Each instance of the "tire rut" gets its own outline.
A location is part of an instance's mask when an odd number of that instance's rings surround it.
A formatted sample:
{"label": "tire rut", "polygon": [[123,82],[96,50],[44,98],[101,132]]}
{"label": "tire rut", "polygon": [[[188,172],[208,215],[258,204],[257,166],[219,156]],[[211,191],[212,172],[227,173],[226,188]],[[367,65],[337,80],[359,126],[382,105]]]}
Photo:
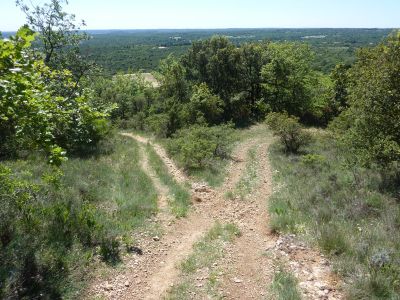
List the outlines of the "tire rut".
{"label": "tire rut", "polygon": [[[258,141],[254,141],[241,147],[237,147],[235,152],[236,162],[232,162],[229,168],[230,172],[222,187],[217,190],[212,189],[203,184],[192,183],[192,197],[197,200],[186,218],[175,220],[167,224],[161,220],[161,225],[165,232],[156,242],[151,235],[144,233],[134,237],[138,245],[143,251],[143,255],[130,257],[123,262],[127,269],[122,272],[116,272],[115,276],[102,283],[93,285],[89,294],[98,297],[104,297],[108,299],[161,299],[168,289],[177,279],[180,273],[178,266],[192,251],[193,246],[213,225],[218,218],[218,214],[223,212],[226,206],[224,195],[226,189],[233,188],[241,176],[237,174],[237,170],[243,170],[245,166],[245,157],[250,146]],[[124,136],[132,138],[143,144],[150,143],[166,165],[170,173],[174,176],[175,180],[182,183],[191,181],[172,161],[161,146],[150,142],[147,138],[123,132]],[[146,161],[142,165],[146,169]]]}

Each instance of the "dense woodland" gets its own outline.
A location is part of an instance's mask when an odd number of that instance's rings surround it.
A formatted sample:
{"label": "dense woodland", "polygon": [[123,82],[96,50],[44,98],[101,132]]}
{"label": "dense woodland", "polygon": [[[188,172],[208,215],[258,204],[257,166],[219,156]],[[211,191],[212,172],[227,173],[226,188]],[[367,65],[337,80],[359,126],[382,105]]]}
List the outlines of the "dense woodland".
{"label": "dense woodland", "polygon": [[[400,32],[388,30],[269,30],[110,32],[95,32],[92,39],[81,31],[72,15],[64,13],[61,1],[54,0],[44,6],[30,9],[22,2],[17,3],[26,14],[28,25],[22,26],[16,34],[0,40],[0,298],[12,299],[57,298],[76,298],[89,268],[97,257],[111,265],[118,263],[121,249],[130,247],[129,233],[156,211],[156,195],[149,179],[138,167],[138,149],[115,133],[122,130],[135,130],[155,135],[181,167],[194,176],[214,172],[228,160],[238,129],[265,121],[278,140],[271,151],[272,160],[287,188],[272,199],[270,210],[273,231],[302,233],[299,223],[316,239],[316,244],[337,262],[336,271],[345,278],[349,286],[347,293],[351,299],[365,299],[367,294],[379,299],[396,299],[400,294],[400,235],[399,181],[400,137]],[[154,70],[161,87],[154,88],[139,76],[103,75],[136,70]],[[180,206],[189,196],[183,188],[175,186],[177,197],[175,205],[177,216],[184,217],[188,208]],[[111,214],[106,208],[109,198],[119,204]],[[319,128],[321,135],[310,134],[310,126]],[[114,193],[113,184],[118,184],[118,197]],[[55,22],[49,23],[45,15],[51,15]]]}
{"label": "dense woodland", "polygon": [[347,64],[354,62],[357,48],[374,46],[381,42],[391,31],[390,29],[232,29],[230,30],[163,30],[111,31],[89,31],[93,38],[81,45],[82,51],[97,63],[102,66],[107,74],[113,74],[117,72],[138,71],[142,70],[153,71],[157,69],[161,59],[165,59],[168,55],[173,54],[178,57],[184,54],[194,41],[210,39],[214,35],[227,37],[231,42],[238,46],[247,43],[264,41],[281,42],[296,42],[309,44],[316,55],[312,63],[314,69],[328,73],[339,63]]}
{"label": "dense woodland", "polygon": [[[83,54],[103,68],[103,75],[111,75],[120,72],[154,71],[158,69],[161,60],[166,58],[171,54],[178,58],[185,53],[194,41],[205,40],[217,35],[226,37],[237,46],[247,43],[258,42],[297,42],[309,45],[315,54],[312,64],[313,68],[324,73],[328,73],[339,63],[348,64],[353,63],[356,57],[356,50],[361,47],[372,47],[383,41],[387,35],[391,33],[391,29],[323,29],[243,29],[211,30],[89,30],[90,39],[83,42],[80,46]],[[3,36],[8,37],[14,33],[6,32]]]}

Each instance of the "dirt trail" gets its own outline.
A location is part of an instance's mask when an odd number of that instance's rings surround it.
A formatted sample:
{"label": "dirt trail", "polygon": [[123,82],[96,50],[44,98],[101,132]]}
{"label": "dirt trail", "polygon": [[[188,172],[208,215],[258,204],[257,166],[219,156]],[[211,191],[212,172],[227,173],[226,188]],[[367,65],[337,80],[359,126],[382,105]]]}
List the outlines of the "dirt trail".
{"label": "dirt trail", "polygon": [[[216,221],[223,223],[231,222],[238,225],[242,234],[233,244],[227,247],[225,256],[217,264],[224,271],[218,279],[221,293],[225,299],[263,299],[269,296],[266,291],[272,280],[276,260],[284,261],[299,279],[304,296],[309,299],[341,299],[335,288],[335,281],[331,275],[329,266],[320,254],[303,246],[299,246],[293,238],[279,237],[269,233],[267,226],[268,219],[266,201],[272,190],[272,173],[268,159],[268,147],[272,140],[268,135],[248,139],[236,147],[233,155],[235,158],[230,164],[224,184],[219,188],[214,190],[203,184],[192,183],[192,194],[195,200],[189,215],[185,218],[167,222],[164,218],[159,219],[160,225],[164,232],[161,238],[145,232],[134,237],[138,245],[143,251],[143,255],[130,255],[124,261],[125,269],[118,272],[106,282],[95,283],[90,287],[89,295],[109,299],[163,299],[169,288],[180,279],[179,264],[191,253],[194,243],[210,229]],[[227,199],[226,193],[234,190],[246,169],[248,150],[254,148],[257,154],[257,183],[250,194],[244,199]],[[155,150],[165,163],[176,180],[181,183],[190,182],[188,177],[173,163],[161,146],[151,143]],[[151,142],[147,138],[126,133],[124,135],[144,144]],[[143,169],[149,171],[149,175],[153,177],[146,159],[142,163]],[[167,191],[160,185],[157,189],[162,194]],[[158,179],[154,178],[156,187]]]}
{"label": "dirt trail", "polygon": [[266,288],[270,284],[273,272],[273,262],[270,257],[265,255],[265,249],[275,243],[276,237],[268,232],[267,225],[268,217],[266,207],[266,199],[271,193],[271,172],[268,161],[267,153],[269,144],[269,140],[259,141],[255,148],[258,162],[257,179],[258,184],[254,187],[254,191],[244,199],[237,198],[232,200],[231,205],[235,208],[230,212],[229,221],[237,223],[241,232],[241,236],[227,250],[228,253],[220,264],[225,269],[225,273],[221,279],[221,289],[225,297],[229,299],[260,299],[265,296]]}
{"label": "dirt trail", "polygon": [[182,183],[190,181],[189,180],[189,179],[182,170],[179,169],[168,155],[163,147],[156,143],[152,143],[150,139],[147,138],[142,136],[129,133],[121,133],[121,135],[131,138],[143,144],[148,144],[148,143],[153,147],[157,154],[163,161],[167,167],[169,172],[175,179],[178,183]]}

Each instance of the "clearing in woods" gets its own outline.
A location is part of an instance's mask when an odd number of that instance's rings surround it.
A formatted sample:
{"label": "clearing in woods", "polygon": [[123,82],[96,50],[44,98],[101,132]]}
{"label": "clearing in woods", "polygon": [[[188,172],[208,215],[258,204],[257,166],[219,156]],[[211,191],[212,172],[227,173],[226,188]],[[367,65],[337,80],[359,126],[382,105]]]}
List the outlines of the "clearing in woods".
{"label": "clearing in woods", "polygon": [[[268,221],[267,204],[269,195],[273,192],[272,172],[268,159],[268,148],[273,140],[263,124],[252,127],[246,131],[242,140],[235,148],[224,183],[219,187],[213,189],[202,183],[195,182],[176,166],[161,146],[144,137],[128,133],[122,134],[127,138],[135,139],[141,146],[142,169],[150,175],[158,192],[160,213],[156,220],[163,233],[158,237],[147,232],[134,234],[135,245],[144,251],[142,255],[132,254],[123,259],[123,268],[117,269],[107,276],[100,276],[93,281],[86,294],[86,298],[127,299],[202,299],[208,298],[243,299],[273,299],[270,287],[275,275],[282,267],[294,274],[299,283],[299,290],[305,299],[341,299],[338,280],[333,276],[328,262],[318,251],[311,249],[297,240],[294,236],[279,236],[268,231]],[[168,210],[168,188],[159,180],[149,164],[145,150],[149,143],[164,163],[176,182],[191,186],[192,206],[186,218],[175,218]],[[237,228],[236,237],[228,241],[215,242],[220,236],[210,238],[217,223],[217,228]],[[202,261],[213,254],[206,265],[196,264],[196,259]],[[214,243],[208,249],[206,242]]]}

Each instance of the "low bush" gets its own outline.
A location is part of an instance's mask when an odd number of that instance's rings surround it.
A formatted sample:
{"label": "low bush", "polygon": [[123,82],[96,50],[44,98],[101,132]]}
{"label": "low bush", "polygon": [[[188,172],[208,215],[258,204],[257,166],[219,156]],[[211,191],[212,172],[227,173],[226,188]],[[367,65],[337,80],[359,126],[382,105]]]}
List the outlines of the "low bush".
{"label": "low bush", "polygon": [[231,125],[226,125],[209,127],[198,125],[189,128],[180,130],[168,141],[167,148],[170,154],[177,159],[178,163],[186,169],[200,169],[213,166],[211,165],[217,160],[225,159],[229,157],[234,138],[234,131]]}
{"label": "low bush", "polygon": [[91,204],[75,202],[60,195],[57,186],[47,184],[44,180],[39,184],[32,183],[15,177],[8,168],[0,165],[0,200],[2,204],[0,211],[0,296],[6,298],[13,297],[22,298],[39,297],[40,294],[50,298],[59,298],[59,285],[69,266],[66,259],[68,251],[72,248],[75,243],[79,243],[84,248],[94,247],[100,239],[109,242],[109,237],[104,235],[105,229],[98,223],[95,209]]}
{"label": "low bush", "polygon": [[285,151],[291,153],[297,153],[300,147],[307,145],[310,141],[311,136],[301,128],[298,118],[290,116],[286,113],[271,113],[266,117],[266,122],[269,127],[275,135],[279,137],[281,142],[285,148]]}
{"label": "low bush", "polygon": [[151,115],[145,119],[145,129],[154,133],[156,136],[161,137],[167,137],[169,130],[169,117],[167,114],[163,113],[161,114],[155,114]]}

